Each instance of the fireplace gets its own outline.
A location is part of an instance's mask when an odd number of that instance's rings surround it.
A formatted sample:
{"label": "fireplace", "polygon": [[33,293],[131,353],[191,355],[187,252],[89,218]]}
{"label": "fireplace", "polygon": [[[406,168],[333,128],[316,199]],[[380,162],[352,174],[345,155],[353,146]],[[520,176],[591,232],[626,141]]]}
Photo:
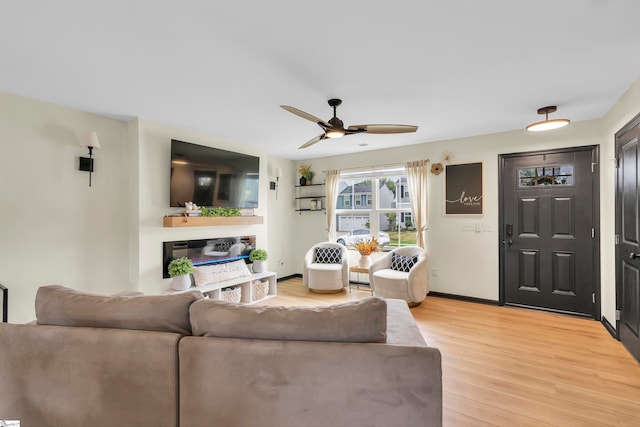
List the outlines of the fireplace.
{"label": "fireplace", "polygon": [[240,260],[250,263],[249,258],[249,254],[255,247],[256,235],[247,235],[249,236],[221,237],[204,239],[163,242],[163,278],[169,278],[168,271],[168,265],[174,258],[186,257],[190,259],[194,266],[217,264]]}

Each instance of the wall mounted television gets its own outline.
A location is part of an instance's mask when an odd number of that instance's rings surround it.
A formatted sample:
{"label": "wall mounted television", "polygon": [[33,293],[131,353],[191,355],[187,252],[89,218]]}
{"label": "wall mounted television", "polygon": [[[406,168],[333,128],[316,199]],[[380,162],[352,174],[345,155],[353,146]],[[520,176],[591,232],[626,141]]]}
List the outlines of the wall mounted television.
{"label": "wall mounted television", "polygon": [[258,207],[259,184],[259,157],[249,155],[172,139],[171,144],[170,207],[184,207],[185,202],[193,202],[199,206],[214,207],[252,208]]}

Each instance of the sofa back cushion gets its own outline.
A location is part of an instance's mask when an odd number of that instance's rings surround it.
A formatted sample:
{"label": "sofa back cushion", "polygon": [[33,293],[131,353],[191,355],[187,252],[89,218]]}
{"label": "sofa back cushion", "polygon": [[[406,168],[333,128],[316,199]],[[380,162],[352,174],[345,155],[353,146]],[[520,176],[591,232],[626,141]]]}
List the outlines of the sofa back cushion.
{"label": "sofa back cushion", "polygon": [[358,301],[321,307],[246,306],[214,300],[200,300],[191,305],[190,312],[193,335],[198,336],[255,339],[348,342],[386,342],[386,332],[387,308],[385,300],[377,297],[369,297]]}
{"label": "sofa back cushion", "polygon": [[127,296],[110,296],[93,294],[82,292],[56,285],[40,287],[37,292],[35,305],[38,324],[49,325],[108,328],[171,332],[187,335],[191,335],[191,326],[189,318],[189,306],[195,301],[204,297],[200,292],[189,292],[171,295]]}

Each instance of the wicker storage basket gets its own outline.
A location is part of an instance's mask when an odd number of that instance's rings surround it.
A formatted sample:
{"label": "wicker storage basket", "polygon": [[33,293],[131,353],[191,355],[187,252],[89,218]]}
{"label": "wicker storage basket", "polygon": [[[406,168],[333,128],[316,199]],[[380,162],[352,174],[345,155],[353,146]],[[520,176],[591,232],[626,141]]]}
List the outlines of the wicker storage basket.
{"label": "wicker storage basket", "polygon": [[268,293],[269,289],[269,284],[268,280],[262,281],[258,280],[254,280],[251,285],[252,287],[252,301],[260,300],[266,297]]}
{"label": "wicker storage basket", "polygon": [[228,302],[239,303],[241,300],[241,286],[233,286],[235,287],[223,288],[221,291],[221,300]]}

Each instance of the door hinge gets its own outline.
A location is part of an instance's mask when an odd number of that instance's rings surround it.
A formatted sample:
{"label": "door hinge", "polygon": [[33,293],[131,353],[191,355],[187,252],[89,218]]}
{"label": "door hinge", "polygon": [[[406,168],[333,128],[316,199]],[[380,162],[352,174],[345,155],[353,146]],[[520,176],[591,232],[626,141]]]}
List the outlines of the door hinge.
{"label": "door hinge", "polygon": [[621,314],[620,310],[616,310],[615,313],[615,320],[618,321],[621,319]]}
{"label": "door hinge", "polygon": [[595,304],[595,293],[592,293],[592,303]]}
{"label": "door hinge", "polygon": [[592,173],[595,172],[595,169],[597,165],[597,163],[592,162],[591,165],[591,171]]}
{"label": "door hinge", "polygon": [[620,244],[620,239],[619,235],[616,234],[615,237],[615,244],[618,245]]}
{"label": "door hinge", "polygon": [[591,237],[594,238],[595,238],[595,228],[591,228]]}

